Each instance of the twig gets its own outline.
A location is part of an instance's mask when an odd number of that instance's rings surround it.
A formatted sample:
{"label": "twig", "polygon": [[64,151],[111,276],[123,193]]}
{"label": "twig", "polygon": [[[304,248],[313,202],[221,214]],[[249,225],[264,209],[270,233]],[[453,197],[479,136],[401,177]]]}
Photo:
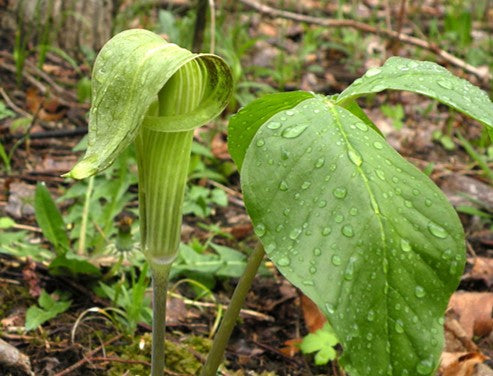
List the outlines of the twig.
{"label": "twig", "polygon": [[114,362],[130,364],[139,364],[144,365],[148,367],[152,366],[149,362],[145,361],[137,360],[125,359],[117,357],[91,357],[87,359],[90,362]]}
{"label": "twig", "polygon": [[103,344],[99,346],[95,349],[84,355],[84,358],[73,364],[73,365],[58,373],[54,375],[56,376],[64,376],[69,374],[76,369],[80,367],[91,360],[91,357],[101,350],[105,347],[116,341],[122,337],[122,334],[120,334],[116,336],[107,341]]}
{"label": "twig", "polygon": [[488,82],[492,77],[488,69],[482,69],[471,65],[459,58],[441,49],[434,44],[421,39],[391,30],[378,28],[355,20],[333,19],[327,19],[299,14],[287,11],[276,9],[260,3],[255,0],[239,0],[244,4],[260,12],[273,17],[279,17],[289,19],[296,21],[314,24],[326,27],[349,27],[369,33],[376,34],[382,36],[399,40],[401,42],[425,49],[434,53],[449,63],[458,67],[476,76],[484,82]]}
{"label": "twig", "polygon": [[14,110],[14,111],[23,116],[27,118],[32,118],[32,115],[16,105],[10,98],[7,94],[3,87],[0,87],[0,93],[8,106]]}
{"label": "twig", "polygon": [[[186,304],[198,307],[215,308],[219,305],[215,303],[203,302],[197,301],[186,298],[181,295],[176,293],[168,292],[168,296],[182,300]],[[275,320],[273,317],[253,310],[247,309],[241,309],[239,314],[255,317],[259,319],[271,322],[274,322]],[[226,310],[229,305],[219,304],[222,308]]]}

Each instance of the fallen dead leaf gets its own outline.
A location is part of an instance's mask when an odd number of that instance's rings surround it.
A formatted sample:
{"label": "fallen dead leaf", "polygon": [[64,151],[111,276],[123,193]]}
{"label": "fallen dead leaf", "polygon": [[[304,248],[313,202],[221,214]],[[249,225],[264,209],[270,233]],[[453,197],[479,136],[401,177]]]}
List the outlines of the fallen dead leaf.
{"label": "fallen dead leaf", "polygon": [[478,365],[488,358],[481,353],[476,352],[472,353],[442,353],[441,376],[476,376],[477,365]]}
{"label": "fallen dead leaf", "polygon": [[227,144],[224,135],[221,133],[217,133],[213,138],[211,144],[211,151],[212,153],[216,158],[226,160],[231,158],[229,154]]}
{"label": "fallen dead leaf", "polygon": [[465,278],[476,280],[483,280],[488,288],[493,285],[493,259],[484,257],[475,257],[473,258],[468,258],[468,263],[472,264],[472,268],[468,273],[464,275],[464,279]]}
{"label": "fallen dead leaf", "polygon": [[489,292],[455,292],[449,301],[448,310],[453,310],[458,317],[458,320],[469,338],[476,336],[484,336],[490,333],[493,328],[493,319],[492,315],[493,307],[493,293]]}
{"label": "fallen dead leaf", "polygon": [[301,293],[301,306],[306,326],[310,333],[312,333],[322,328],[327,320],[325,316],[322,313],[314,302],[305,295]]}

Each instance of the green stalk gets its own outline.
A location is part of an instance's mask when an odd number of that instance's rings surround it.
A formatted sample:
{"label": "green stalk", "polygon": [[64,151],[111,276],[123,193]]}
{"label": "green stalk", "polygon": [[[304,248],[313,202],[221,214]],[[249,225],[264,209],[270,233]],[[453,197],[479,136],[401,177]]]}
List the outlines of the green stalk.
{"label": "green stalk", "polygon": [[223,359],[224,353],[233,329],[248,292],[250,289],[255,276],[265,254],[264,250],[260,242],[249,258],[244,272],[238,283],[217,333],[216,333],[211,350],[208,355],[206,362],[201,372],[201,376],[216,376],[217,370]]}
{"label": "green stalk", "polygon": [[[193,130],[178,132],[162,132],[142,127],[135,141],[136,145],[139,174],[139,199],[141,238],[142,250],[146,256],[151,267],[153,283],[153,335],[151,376],[162,375],[165,363],[165,316],[168,277],[171,265],[177,255],[179,246],[182,220],[182,209],[190,158],[193,135]],[[203,68],[199,63],[192,61],[180,69],[160,91],[158,107],[153,111],[162,117],[188,113],[198,106],[204,94],[204,84],[202,75],[194,73]]]}

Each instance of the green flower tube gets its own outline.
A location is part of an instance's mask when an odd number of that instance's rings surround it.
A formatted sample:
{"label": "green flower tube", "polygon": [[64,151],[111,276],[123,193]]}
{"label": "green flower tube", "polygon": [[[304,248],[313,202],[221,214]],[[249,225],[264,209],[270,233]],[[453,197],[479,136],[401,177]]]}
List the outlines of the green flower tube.
{"label": "green flower tube", "polygon": [[232,76],[229,68],[220,57],[210,54],[195,54],[174,44],[169,43],[150,31],[136,29],[124,31],[112,38],[101,50],[94,64],[92,80],[92,103],[89,119],[88,147],[84,156],[65,176],[77,179],[82,179],[93,175],[110,166],[121,152],[134,141],[136,146],[139,175],[139,204],[141,228],[141,247],[152,269],[154,291],[153,348],[152,375],[162,375],[164,364],[164,346],[166,287],[169,270],[177,255],[180,238],[183,199],[189,164],[193,130],[218,116],[226,106],[232,93]]}

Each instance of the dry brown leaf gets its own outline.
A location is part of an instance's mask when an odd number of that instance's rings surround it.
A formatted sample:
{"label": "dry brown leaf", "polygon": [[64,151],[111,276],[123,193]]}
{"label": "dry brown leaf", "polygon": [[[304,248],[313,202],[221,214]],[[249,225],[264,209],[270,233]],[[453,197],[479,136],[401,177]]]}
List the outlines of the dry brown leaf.
{"label": "dry brown leaf", "polygon": [[299,351],[299,345],[302,341],[302,339],[300,338],[296,338],[294,339],[290,339],[285,341],[284,343],[285,347],[280,348],[279,351],[285,355],[285,356],[292,357],[296,355]]}
{"label": "dry brown leaf", "polygon": [[442,362],[441,366],[442,370],[441,376],[472,376],[476,375],[476,366],[488,358],[481,353],[475,352],[473,353],[442,353]]}
{"label": "dry brown leaf", "polygon": [[474,336],[483,336],[489,334],[493,328],[493,320],[492,316],[493,306],[493,293],[487,292],[455,292],[452,296],[449,302],[448,310],[453,310],[458,317],[459,322],[470,339]]}
{"label": "dry brown leaf", "polygon": [[467,273],[465,277],[477,280],[483,280],[488,288],[493,285],[493,259],[484,257],[475,257],[473,258],[468,258],[468,262],[472,265],[472,269]]}
{"label": "dry brown leaf", "polygon": [[305,295],[301,293],[301,306],[306,326],[310,333],[312,333],[322,328],[327,320],[326,318],[319,309],[316,304]]}
{"label": "dry brown leaf", "polygon": [[211,151],[212,153],[216,158],[226,160],[231,158],[229,154],[227,144],[225,138],[224,138],[222,133],[217,133],[213,138],[211,144]]}

